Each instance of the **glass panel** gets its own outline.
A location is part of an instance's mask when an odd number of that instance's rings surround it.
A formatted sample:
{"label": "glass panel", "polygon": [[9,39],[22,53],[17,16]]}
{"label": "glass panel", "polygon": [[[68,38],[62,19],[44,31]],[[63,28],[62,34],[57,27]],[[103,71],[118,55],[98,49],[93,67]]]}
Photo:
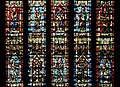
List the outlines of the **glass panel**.
{"label": "glass panel", "polygon": [[69,51],[68,44],[68,17],[69,19],[68,14],[68,0],[51,0],[51,58],[52,56],[51,61],[51,74],[52,86],[56,87],[57,86],[62,87],[60,86],[65,87],[69,87],[69,82],[68,84],[69,76],[69,69],[68,69],[69,67],[68,62],[69,64],[68,57],[68,49]]}
{"label": "glass panel", "polygon": [[6,43],[6,86],[13,87],[23,87],[23,81],[22,77],[23,71],[23,1],[6,1],[5,15],[6,19],[6,28],[5,32],[6,38],[5,45]]}
{"label": "glass panel", "polygon": [[74,66],[74,86],[79,87],[92,87],[92,68],[91,61],[92,63],[91,54],[91,0],[74,0],[74,13],[75,11],[74,18],[74,59],[75,57]]}
{"label": "glass panel", "polygon": [[96,45],[96,75],[97,73],[96,79],[97,83],[97,87],[113,87],[114,81],[114,1],[97,1],[96,6],[97,4],[96,11],[96,42],[97,40]]}
{"label": "glass panel", "polygon": [[28,15],[28,34],[29,32],[28,37],[28,47],[29,63],[28,61],[29,69],[28,71],[29,75],[29,81],[28,85],[31,86],[45,86],[46,84],[45,80],[46,74],[46,25],[45,27],[46,21],[46,0],[38,0],[40,1],[33,0],[29,0],[28,2],[29,6]]}

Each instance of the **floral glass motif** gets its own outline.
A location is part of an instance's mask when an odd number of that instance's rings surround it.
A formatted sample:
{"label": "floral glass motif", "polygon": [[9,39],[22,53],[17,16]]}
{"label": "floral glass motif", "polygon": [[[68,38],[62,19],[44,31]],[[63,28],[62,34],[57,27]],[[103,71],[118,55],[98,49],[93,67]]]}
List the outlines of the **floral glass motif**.
{"label": "floral glass motif", "polygon": [[28,33],[29,31],[28,40],[28,45],[29,61],[29,71],[28,69],[29,77],[29,81],[28,86],[45,86],[46,84],[45,80],[46,72],[46,26],[45,28],[46,20],[46,0],[38,0],[40,1],[33,0],[29,0],[28,2],[29,6],[28,15]]}
{"label": "floral glass motif", "polygon": [[75,60],[74,63],[74,86],[77,87],[92,87],[92,72],[91,68],[92,70],[91,61],[91,0],[74,0],[74,13],[75,11],[74,18],[74,52],[75,50],[74,55]]}
{"label": "floral glass motif", "polygon": [[113,87],[114,85],[114,1],[97,1],[96,4],[96,42],[97,40],[96,45],[96,75],[97,87]]}
{"label": "floral glass motif", "polygon": [[68,0],[51,0],[51,83],[52,81],[51,85],[54,87],[69,87],[69,82],[68,84],[69,76],[69,71],[68,67],[69,69],[68,62],[69,62],[68,59],[68,49],[69,51],[68,44],[68,4],[69,6]]}
{"label": "floral glass motif", "polygon": [[5,42],[6,46],[6,86],[13,87],[23,87],[23,81],[22,77],[23,71],[23,1],[7,1],[5,3],[6,5],[5,9],[6,25],[5,32],[6,38]]}

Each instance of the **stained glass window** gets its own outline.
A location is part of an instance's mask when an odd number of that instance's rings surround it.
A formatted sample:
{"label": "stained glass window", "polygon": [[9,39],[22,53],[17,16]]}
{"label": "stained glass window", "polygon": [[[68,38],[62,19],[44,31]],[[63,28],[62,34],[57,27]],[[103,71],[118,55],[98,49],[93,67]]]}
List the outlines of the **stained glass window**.
{"label": "stained glass window", "polygon": [[28,33],[29,31],[28,40],[28,45],[29,61],[29,71],[28,69],[29,77],[29,84],[27,85],[32,86],[42,86],[46,85],[45,79],[46,73],[46,29],[45,25],[46,21],[46,0],[38,0],[40,1],[33,0],[29,0],[28,2],[29,6],[28,15]]}
{"label": "stained glass window", "polygon": [[68,87],[69,85],[68,80],[69,80],[68,59],[68,49],[69,51],[68,44],[68,3],[69,5],[68,0],[51,0],[51,81],[52,86],[56,86],[59,87],[57,86]]}
{"label": "stained glass window", "polygon": [[74,52],[75,50],[74,55],[75,60],[74,63],[74,84],[75,82],[74,86],[79,87],[77,86],[82,87],[91,87],[92,85],[91,80],[92,82],[92,78],[91,61],[91,49],[90,51],[91,45],[91,0],[81,1],[83,0],[74,0],[74,13],[75,11],[74,18]]}
{"label": "stained glass window", "polygon": [[96,6],[97,4],[96,11],[96,46],[97,44],[96,49],[96,75],[97,73],[96,79],[97,83],[97,87],[113,87],[114,83],[114,1],[97,1]]}
{"label": "stained glass window", "polygon": [[23,86],[22,73],[23,75],[23,1],[6,1],[5,15],[6,19],[6,27],[5,31],[6,39],[5,45],[6,43],[6,86],[9,87],[7,86],[12,87],[16,87],[14,86],[18,87]]}

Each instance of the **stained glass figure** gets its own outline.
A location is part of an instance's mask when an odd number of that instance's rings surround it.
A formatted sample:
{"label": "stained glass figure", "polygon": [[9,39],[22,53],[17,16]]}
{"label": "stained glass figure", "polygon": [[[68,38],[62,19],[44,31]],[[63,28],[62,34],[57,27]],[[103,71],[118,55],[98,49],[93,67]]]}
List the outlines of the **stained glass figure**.
{"label": "stained glass figure", "polygon": [[74,18],[74,52],[75,50],[74,55],[75,60],[74,63],[74,86],[77,87],[92,87],[92,72],[91,68],[92,70],[91,61],[91,49],[90,51],[91,47],[91,0],[84,0],[86,1],[78,0],[74,0],[74,13],[75,11]]}
{"label": "stained glass figure", "polygon": [[96,45],[97,45],[96,48],[96,74],[97,74],[96,78],[97,83],[97,87],[113,87],[114,85],[114,1],[97,1],[96,6],[97,4],[96,11],[96,42],[97,40]]}
{"label": "stained glass figure", "polygon": [[52,81],[51,85],[54,87],[69,87],[69,82],[68,84],[69,76],[69,72],[68,67],[69,69],[68,62],[68,49],[69,51],[68,44],[68,4],[69,6],[68,0],[51,0],[51,83]]}
{"label": "stained glass figure", "polygon": [[40,1],[32,0],[28,0],[29,7],[28,14],[28,33],[29,31],[28,38],[28,45],[29,61],[29,71],[28,69],[29,77],[29,81],[28,86],[37,86],[35,87],[41,86],[45,86],[46,84],[45,80],[46,72],[46,25],[45,27],[46,21],[46,0],[38,0]]}
{"label": "stained glass figure", "polygon": [[23,1],[6,1],[5,15],[6,19],[6,31],[5,29],[6,37],[6,42],[5,40],[6,48],[6,86],[13,87],[23,87],[23,81],[22,77],[23,71]]}

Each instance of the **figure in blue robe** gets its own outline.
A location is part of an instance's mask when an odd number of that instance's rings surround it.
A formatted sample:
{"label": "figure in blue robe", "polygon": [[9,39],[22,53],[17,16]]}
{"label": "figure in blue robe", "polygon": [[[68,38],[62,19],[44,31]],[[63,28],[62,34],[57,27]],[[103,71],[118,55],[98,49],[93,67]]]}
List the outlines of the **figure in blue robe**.
{"label": "figure in blue robe", "polygon": [[11,18],[12,18],[11,21],[11,29],[17,29],[18,25],[18,15],[14,7],[13,10]]}

